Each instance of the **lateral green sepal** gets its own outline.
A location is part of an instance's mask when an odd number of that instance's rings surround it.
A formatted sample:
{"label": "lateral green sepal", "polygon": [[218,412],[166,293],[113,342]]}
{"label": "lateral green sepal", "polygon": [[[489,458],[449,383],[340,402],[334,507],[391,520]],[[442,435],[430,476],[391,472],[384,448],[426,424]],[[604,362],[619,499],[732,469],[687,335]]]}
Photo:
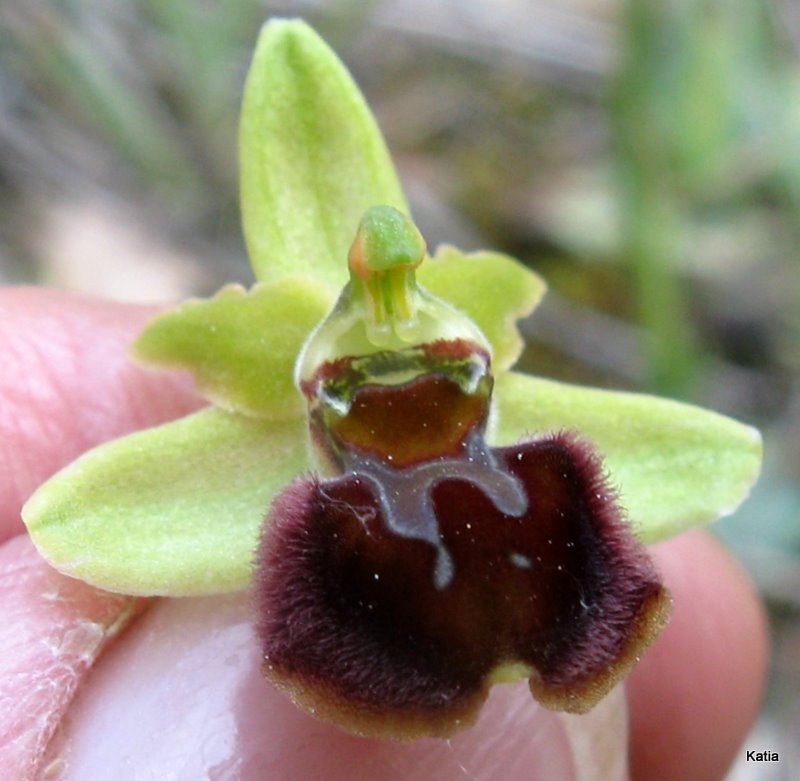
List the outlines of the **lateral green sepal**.
{"label": "lateral green sepal", "polygon": [[586,388],[509,372],[499,377],[494,388],[498,419],[494,437],[498,444],[509,444],[529,435],[571,429],[595,443],[636,532],[645,542],[653,543],[733,512],[746,497],[759,474],[762,456],[762,440],[757,430],[719,414],[690,405],[647,395]]}
{"label": "lateral green sepal", "polygon": [[275,493],[306,468],[305,417],[278,422],[266,422],[209,408],[177,421],[126,436],[90,450],[41,486],[23,508],[23,517],[35,545],[56,569],[106,590],[142,596],[187,596],[229,592],[245,588],[250,580],[252,556],[264,518]]}

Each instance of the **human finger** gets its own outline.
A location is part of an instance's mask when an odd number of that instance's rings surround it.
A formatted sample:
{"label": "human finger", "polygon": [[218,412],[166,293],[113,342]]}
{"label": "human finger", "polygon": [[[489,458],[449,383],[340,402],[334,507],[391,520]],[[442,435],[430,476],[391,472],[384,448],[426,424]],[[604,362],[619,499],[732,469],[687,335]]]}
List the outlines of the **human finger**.
{"label": "human finger", "polygon": [[651,552],[674,598],[674,610],[669,624],[632,673],[628,681],[631,728],[631,768],[634,781],[664,781],[679,778],[685,781],[717,781],[724,775],[754,719],[761,700],[767,661],[767,637],[763,609],[747,576],[730,555],[708,532],[696,531],[652,547]]}
{"label": "human finger", "polygon": [[45,288],[0,288],[0,542],[23,531],[20,513],[22,504],[39,484],[88,448],[139,428],[155,425],[190,412],[202,404],[186,376],[150,372],[131,363],[126,356],[127,347],[156,310],[152,307],[117,304]]}

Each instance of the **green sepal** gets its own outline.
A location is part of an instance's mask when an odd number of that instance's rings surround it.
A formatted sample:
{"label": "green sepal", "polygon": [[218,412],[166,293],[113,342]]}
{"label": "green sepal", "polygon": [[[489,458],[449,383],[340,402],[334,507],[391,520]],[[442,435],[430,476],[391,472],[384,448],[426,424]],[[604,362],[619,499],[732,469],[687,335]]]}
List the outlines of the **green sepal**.
{"label": "green sepal", "polygon": [[546,284],[542,278],[514,259],[501,253],[486,251],[464,253],[452,246],[443,245],[438,248],[435,256],[422,264],[417,270],[417,278],[420,284],[470,317],[479,327],[492,346],[494,371],[508,369],[517,360],[523,349],[523,342],[516,325],[517,320],[530,314],[540,302],[546,291]]}
{"label": "green sepal", "polygon": [[164,368],[183,369],[191,372],[202,395],[224,409],[272,419],[281,419],[302,414],[305,407],[299,392],[294,388],[292,376],[293,366],[302,345],[311,330],[323,318],[333,301],[327,289],[308,277],[293,277],[277,282],[256,284],[249,292],[237,285],[225,286],[210,300],[191,300],[151,320],[132,347],[132,357],[142,362]]}
{"label": "green sepal", "polygon": [[281,422],[266,422],[209,408],[174,422],[126,436],[89,451],[41,486],[23,508],[23,517],[34,542],[42,554],[56,569],[106,590],[136,595],[188,596],[228,592],[245,588],[250,580],[252,557],[262,523],[274,495],[307,466],[304,417]]}
{"label": "green sepal", "polygon": [[495,387],[498,420],[493,436],[497,444],[511,444],[527,436],[572,429],[595,444],[605,463],[612,484],[619,492],[621,503],[639,537],[650,544],[733,512],[748,494],[759,473],[762,455],[762,443],[759,431],[724,416],[690,405],[647,395],[585,388],[508,372],[498,378]]}
{"label": "green sepal", "polygon": [[310,27],[300,20],[273,20],[263,26],[245,86],[239,133],[240,191],[245,240],[255,275],[260,280],[272,280],[291,273],[309,272],[338,292],[347,280],[346,256],[360,220],[368,208],[381,203],[409,212],[381,132],[356,84],[336,55]]}

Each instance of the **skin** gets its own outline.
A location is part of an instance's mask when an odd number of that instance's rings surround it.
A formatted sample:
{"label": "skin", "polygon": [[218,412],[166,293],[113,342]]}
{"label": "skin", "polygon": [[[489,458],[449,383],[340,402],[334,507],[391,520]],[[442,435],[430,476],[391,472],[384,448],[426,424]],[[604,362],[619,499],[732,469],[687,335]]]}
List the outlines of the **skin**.
{"label": "skin", "polygon": [[[43,289],[9,288],[0,292],[0,543],[25,533],[19,516],[22,503],[39,483],[91,446],[139,428],[179,417],[202,405],[185,376],[145,372],[125,360],[126,347],[155,310],[151,308],[114,304]],[[748,579],[726,551],[706,533],[694,532],[652,547],[652,555],[675,599],[672,621],[629,678],[631,775],[635,781],[656,781],[679,778],[689,781],[718,781],[739,752],[741,743],[759,708],[766,666],[767,644],[763,611]],[[531,729],[529,722],[487,718],[481,721],[481,736],[500,752],[511,751],[523,736],[515,732]],[[276,694],[262,717],[280,722],[285,733],[296,729],[297,744],[304,746],[301,731],[309,729],[309,722]],[[431,744],[429,762],[442,765],[436,778],[462,778],[464,772],[454,760],[455,746],[441,741]],[[333,760],[352,751],[353,739],[325,726],[317,751]],[[420,750],[392,752],[391,765],[404,777],[418,766]],[[0,575],[18,556],[30,557],[23,539],[0,546]],[[276,777],[297,777],[290,766],[302,752],[285,751],[275,759],[282,764]],[[530,778],[528,766],[516,764],[503,778]],[[388,750],[365,740],[358,750],[364,757]],[[159,620],[147,615],[139,622]],[[198,747],[186,745],[187,755]]]}

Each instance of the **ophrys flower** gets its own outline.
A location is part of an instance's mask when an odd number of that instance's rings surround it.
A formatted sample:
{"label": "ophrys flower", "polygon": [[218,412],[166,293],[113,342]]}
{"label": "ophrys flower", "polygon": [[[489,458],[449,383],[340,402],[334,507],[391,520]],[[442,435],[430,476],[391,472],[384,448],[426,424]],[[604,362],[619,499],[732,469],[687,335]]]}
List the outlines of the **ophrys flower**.
{"label": "ophrys flower", "polygon": [[[137,353],[147,360],[193,370],[199,386],[217,406],[170,424],[95,449],[55,477],[30,500],[25,513],[31,533],[46,557],[58,568],[107,589],[136,594],[189,595],[235,590],[248,585],[259,529],[267,509],[286,484],[309,470],[304,404],[292,384],[292,370],[301,346],[345,282],[344,261],[356,224],[366,210],[379,203],[408,211],[380,135],[349,77],[323,44],[304,25],[278,22],[265,28],[248,82],[242,120],[242,192],[245,229],[258,284],[249,292],[229,287],[209,301],[190,303],[156,320],[137,342]],[[663,400],[565,386],[507,372],[520,346],[512,321],[535,306],[544,289],[537,277],[509,259],[489,252],[469,257],[447,247],[419,268],[423,284],[474,321],[492,353],[495,424],[487,429],[488,442],[482,444],[487,408],[463,425],[482,439],[465,437],[457,444],[509,487],[520,484],[513,458],[527,450],[494,451],[496,446],[520,442],[534,432],[577,431],[597,446],[638,535],[650,541],[712,518],[740,502],[759,469],[760,441],[752,430],[713,414]],[[569,436],[544,440],[559,448],[567,470],[574,469],[573,493],[592,518],[620,526],[616,513],[590,507],[591,487],[606,495],[593,455]],[[448,594],[448,567],[460,564],[453,539],[437,542],[429,525],[416,537],[398,535],[398,540],[426,545],[433,556],[433,596]],[[485,512],[521,519],[532,499],[529,492],[502,506],[484,482]],[[346,493],[332,499],[382,514],[383,528],[391,528],[391,518],[372,492]],[[271,518],[289,518],[288,496],[320,507],[307,482],[278,501]],[[452,480],[427,481],[430,516],[445,519],[437,491],[453,491]],[[503,550],[514,574],[526,578],[537,552]],[[470,623],[460,601],[443,608],[449,621]],[[351,464],[343,469],[376,475],[386,464]],[[430,376],[433,365],[430,350],[423,349],[419,359]],[[516,656],[493,658],[476,680],[496,663],[521,660]],[[554,560],[555,571],[573,574],[573,564]],[[594,521],[569,532],[580,537],[599,524]],[[391,471],[371,486],[390,481]]]}

